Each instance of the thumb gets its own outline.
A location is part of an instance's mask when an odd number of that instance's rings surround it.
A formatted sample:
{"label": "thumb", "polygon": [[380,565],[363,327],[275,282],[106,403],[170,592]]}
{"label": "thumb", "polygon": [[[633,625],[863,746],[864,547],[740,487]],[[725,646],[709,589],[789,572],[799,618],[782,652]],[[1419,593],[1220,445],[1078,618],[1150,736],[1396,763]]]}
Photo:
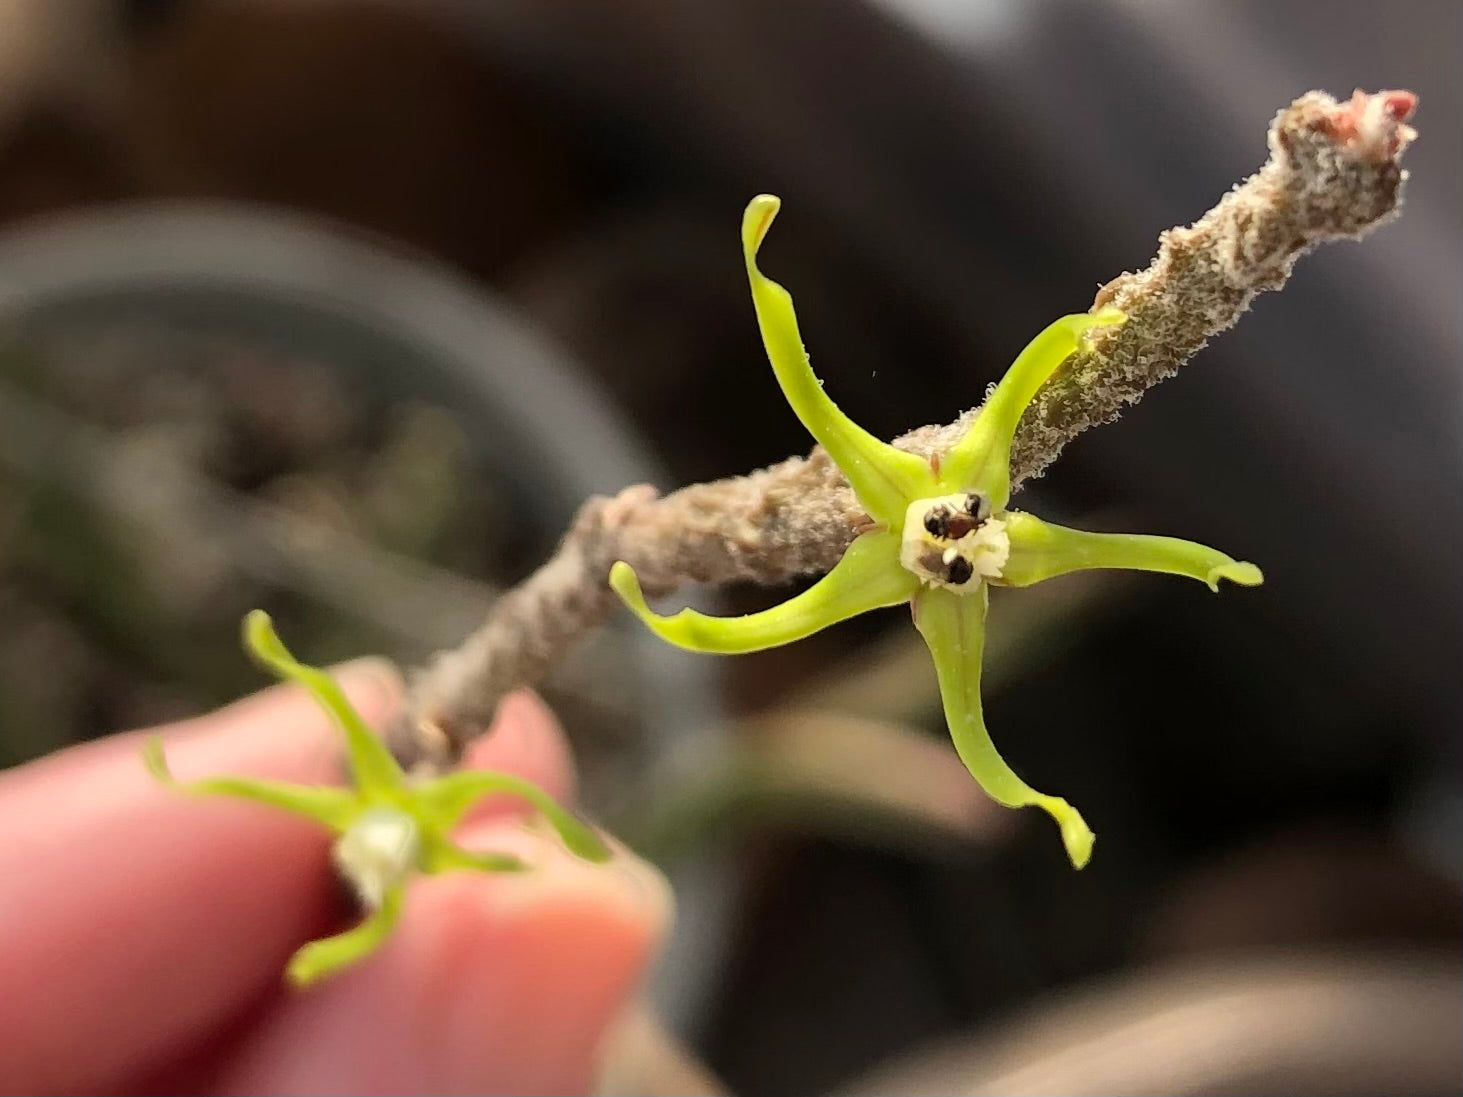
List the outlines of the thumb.
{"label": "thumb", "polygon": [[670,919],[670,891],[658,872],[623,849],[606,865],[591,865],[566,852],[555,838],[507,819],[476,824],[461,837],[469,847],[515,853],[531,863],[526,872],[507,874],[456,873],[419,880],[410,887],[401,924],[379,956],[316,989],[288,998],[250,1042],[224,1086],[229,1091],[310,1092],[555,1093],[586,1092],[592,1083],[604,1034],[634,993]]}

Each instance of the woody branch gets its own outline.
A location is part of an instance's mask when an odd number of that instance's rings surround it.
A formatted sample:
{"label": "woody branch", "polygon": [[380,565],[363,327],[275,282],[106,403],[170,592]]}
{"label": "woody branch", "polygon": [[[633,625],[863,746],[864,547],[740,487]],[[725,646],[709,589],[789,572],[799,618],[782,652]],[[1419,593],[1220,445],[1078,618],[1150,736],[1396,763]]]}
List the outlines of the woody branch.
{"label": "woody branch", "polygon": [[[1359,237],[1397,214],[1406,175],[1397,162],[1416,132],[1406,124],[1417,104],[1412,92],[1357,93],[1345,103],[1312,91],[1279,112],[1268,131],[1269,159],[1193,225],[1163,232],[1155,259],[1142,272],[1121,274],[1101,288],[1093,305],[1116,305],[1128,314],[1127,324],[1100,332],[1089,348],[1074,354],[1042,390],[1021,421],[1012,453],[1013,486],[1042,472],[1074,437],[1094,425],[1109,421],[1237,321],[1258,293],[1283,287],[1297,258],[1327,241]],[[584,632],[601,622],[618,603],[607,585],[608,569],[620,558],[634,566],[648,595],[665,594],[686,582],[781,581],[832,567],[866,518],[846,481],[820,448],[744,476],[686,487],[662,498],[646,485],[585,503],[552,559],[496,602],[482,626],[456,649],[440,653],[413,677],[406,714],[390,735],[401,754],[439,766],[449,764],[488,724],[505,693],[539,679]],[[948,424],[920,427],[895,440],[894,445],[925,457],[942,453],[964,434],[975,409]]]}

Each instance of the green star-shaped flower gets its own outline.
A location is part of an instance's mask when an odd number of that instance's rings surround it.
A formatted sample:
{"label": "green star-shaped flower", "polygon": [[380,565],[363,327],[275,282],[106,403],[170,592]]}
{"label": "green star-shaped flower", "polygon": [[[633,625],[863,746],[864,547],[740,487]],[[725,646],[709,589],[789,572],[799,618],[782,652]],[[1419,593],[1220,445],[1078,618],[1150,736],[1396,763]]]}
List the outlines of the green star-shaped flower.
{"label": "green star-shaped flower", "polygon": [[413,873],[432,874],[451,870],[518,871],[528,866],[511,854],[471,852],[454,843],[449,835],[473,804],[488,794],[510,794],[522,798],[541,811],[570,851],[590,861],[607,861],[611,853],[593,830],[531,783],[512,775],[482,771],[461,771],[431,780],[413,782],[352,706],[336,682],[324,671],[298,663],[278,638],[266,613],[254,610],[244,621],[245,648],[267,669],[308,689],[344,735],[355,788],[298,785],[235,777],[215,777],[179,785],[168,770],[161,739],[153,736],[143,749],[147,767],[158,780],[188,792],[247,798],[315,819],[335,831],[334,860],[368,912],[364,922],[351,930],[304,945],[290,960],[286,975],[295,984],[302,987],[362,959],[382,943],[400,917],[406,882]]}
{"label": "green star-shaped flower", "polygon": [[688,609],[663,617],[649,609],[631,565],[620,560],[610,572],[610,583],[625,603],[661,638],[691,651],[741,654],[782,645],[869,610],[911,602],[916,626],[933,655],[948,725],[959,756],[987,794],[1006,807],[1040,806],[1058,822],[1068,856],[1079,870],[1089,861],[1095,836],[1068,801],[1034,791],[1000,758],[981,715],[980,678],[989,585],[1021,587],[1085,568],[1120,568],[1164,572],[1197,578],[1217,590],[1220,578],[1247,586],[1262,583],[1261,570],[1204,546],[1170,537],[1090,533],[1053,525],[1006,507],[1011,493],[1009,462],[1012,439],[1023,412],[1043,384],[1094,329],[1124,323],[1126,316],[1114,308],[1060,318],[1038,335],[1019,355],[959,442],[943,455],[926,460],[887,444],[850,421],[825,394],[804,350],[791,296],[759,271],[755,258],[781,202],[765,194],[750,202],[742,222],[743,251],[764,346],[783,392],[799,419],[842,471],[872,522],[829,573],[806,591],[769,611],[736,618],[713,618]]}

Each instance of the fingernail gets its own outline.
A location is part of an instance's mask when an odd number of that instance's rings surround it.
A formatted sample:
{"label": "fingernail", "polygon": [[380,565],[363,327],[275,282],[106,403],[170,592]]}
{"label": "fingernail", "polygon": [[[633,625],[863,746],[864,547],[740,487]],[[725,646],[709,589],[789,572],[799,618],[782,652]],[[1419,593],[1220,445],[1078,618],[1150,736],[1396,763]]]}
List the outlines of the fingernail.
{"label": "fingernail", "polygon": [[394,710],[404,693],[404,681],[400,671],[393,662],[383,656],[363,656],[328,668],[328,672],[338,682],[359,709],[369,708],[378,714]]}
{"label": "fingernail", "polygon": [[674,894],[667,879],[654,865],[635,854],[618,842],[611,840],[614,856],[603,867],[606,872],[613,874],[620,890],[641,908],[652,912],[663,933],[674,917]]}
{"label": "fingernail", "polygon": [[500,900],[531,904],[563,889],[590,893],[663,931],[672,918],[673,896],[668,882],[660,871],[620,843],[605,836],[615,854],[610,861],[598,865],[581,859],[564,848],[550,828],[532,823],[512,825],[496,821],[468,826],[458,838],[465,848],[514,853],[529,864],[529,870],[506,878],[498,893]]}
{"label": "fingernail", "polygon": [[533,691],[527,688],[520,688],[505,696],[500,702],[490,729],[490,734],[505,737],[516,734],[525,741],[542,739],[545,728],[556,736],[561,733],[557,718],[542,699]]}

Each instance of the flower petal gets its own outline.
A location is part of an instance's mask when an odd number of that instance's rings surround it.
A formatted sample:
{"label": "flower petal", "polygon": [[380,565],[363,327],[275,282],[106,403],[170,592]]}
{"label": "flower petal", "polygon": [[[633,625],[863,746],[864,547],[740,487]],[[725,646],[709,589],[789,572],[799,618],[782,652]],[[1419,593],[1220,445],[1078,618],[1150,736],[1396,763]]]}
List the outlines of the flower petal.
{"label": "flower petal", "polygon": [[747,616],[718,618],[687,609],[670,616],[657,615],[648,607],[633,569],[621,560],[610,571],[610,585],[629,608],[653,631],[672,644],[695,652],[729,654],[749,653],[790,643],[858,614],[910,600],[919,587],[919,581],[899,563],[900,536],[888,531],[863,535],[854,541],[835,567],[810,588],[776,607]]}
{"label": "flower petal", "polygon": [[509,774],[495,772],[462,770],[421,784],[413,790],[413,802],[424,818],[444,833],[452,829],[471,806],[485,796],[496,794],[512,795],[527,801],[545,816],[569,851],[588,861],[599,863],[609,860],[610,851],[591,827],[554,801],[546,792],[525,779]]}
{"label": "flower petal", "polygon": [[290,959],[287,969],[287,978],[297,987],[306,987],[365,958],[382,944],[399,920],[404,896],[404,887],[399,885],[387,892],[380,908],[370,914],[357,926],[340,934],[312,942],[300,948]]}
{"label": "flower petal", "polygon": [[1028,514],[1012,512],[1007,515],[1007,533],[1010,539],[1010,554],[999,581],[1005,585],[1020,587],[1079,570],[1112,568],[1161,572],[1195,578],[1217,591],[1221,578],[1247,587],[1262,584],[1264,574],[1252,563],[1238,561],[1219,551],[1193,542],[1164,536],[1093,533],[1050,524]]}
{"label": "flower petal", "polygon": [[823,447],[848,480],[858,498],[873,519],[897,531],[901,527],[909,500],[934,494],[934,476],[926,460],[891,446],[852,422],[825,393],[810,364],[799,330],[791,296],[787,290],[761,273],[756,262],[758,250],[781,204],[775,196],[761,195],[753,199],[745,211],[742,227],[744,256],[764,346],[785,397],[804,426]]}
{"label": "flower petal", "polygon": [[527,863],[515,855],[507,853],[469,851],[444,838],[433,838],[428,841],[424,854],[423,871],[428,874],[435,874],[449,871],[466,870],[493,872],[505,872],[524,871],[529,867]]}
{"label": "flower petal", "polygon": [[994,509],[1003,509],[1010,496],[1009,465],[1010,449],[1016,428],[1029,403],[1054,371],[1080,347],[1082,338],[1094,328],[1121,324],[1127,319],[1124,313],[1110,306],[1095,313],[1067,315],[1050,324],[1025,347],[984,404],[966,435],[944,455],[940,465],[941,490],[952,492],[973,491],[986,497]]}
{"label": "flower petal", "polygon": [[1069,858],[1075,868],[1083,868],[1090,858],[1095,838],[1077,810],[1062,799],[1038,793],[1027,785],[998,754],[984,722],[980,693],[980,680],[988,592],[983,585],[979,593],[963,595],[937,589],[921,592],[915,600],[915,622],[934,659],[946,718],[957,752],[975,779],[990,797],[1008,807],[1039,806],[1058,823]]}
{"label": "flower petal", "polygon": [[404,775],[385,744],[367,726],[333,678],[322,670],[301,664],[294,658],[279,638],[268,615],[263,610],[254,610],[245,617],[244,636],[246,649],[263,665],[282,679],[293,681],[307,689],[334,720],[346,737],[349,761],[358,788],[363,792],[392,793],[405,788]]}
{"label": "flower petal", "polygon": [[145,741],[143,749],[144,762],[151,775],[164,784],[190,794],[221,795],[253,800],[314,819],[338,831],[346,830],[362,811],[360,799],[353,791],[337,787],[297,785],[280,782],[224,776],[208,778],[184,783],[176,780],[168,768],[162,738],[152,735]]}

